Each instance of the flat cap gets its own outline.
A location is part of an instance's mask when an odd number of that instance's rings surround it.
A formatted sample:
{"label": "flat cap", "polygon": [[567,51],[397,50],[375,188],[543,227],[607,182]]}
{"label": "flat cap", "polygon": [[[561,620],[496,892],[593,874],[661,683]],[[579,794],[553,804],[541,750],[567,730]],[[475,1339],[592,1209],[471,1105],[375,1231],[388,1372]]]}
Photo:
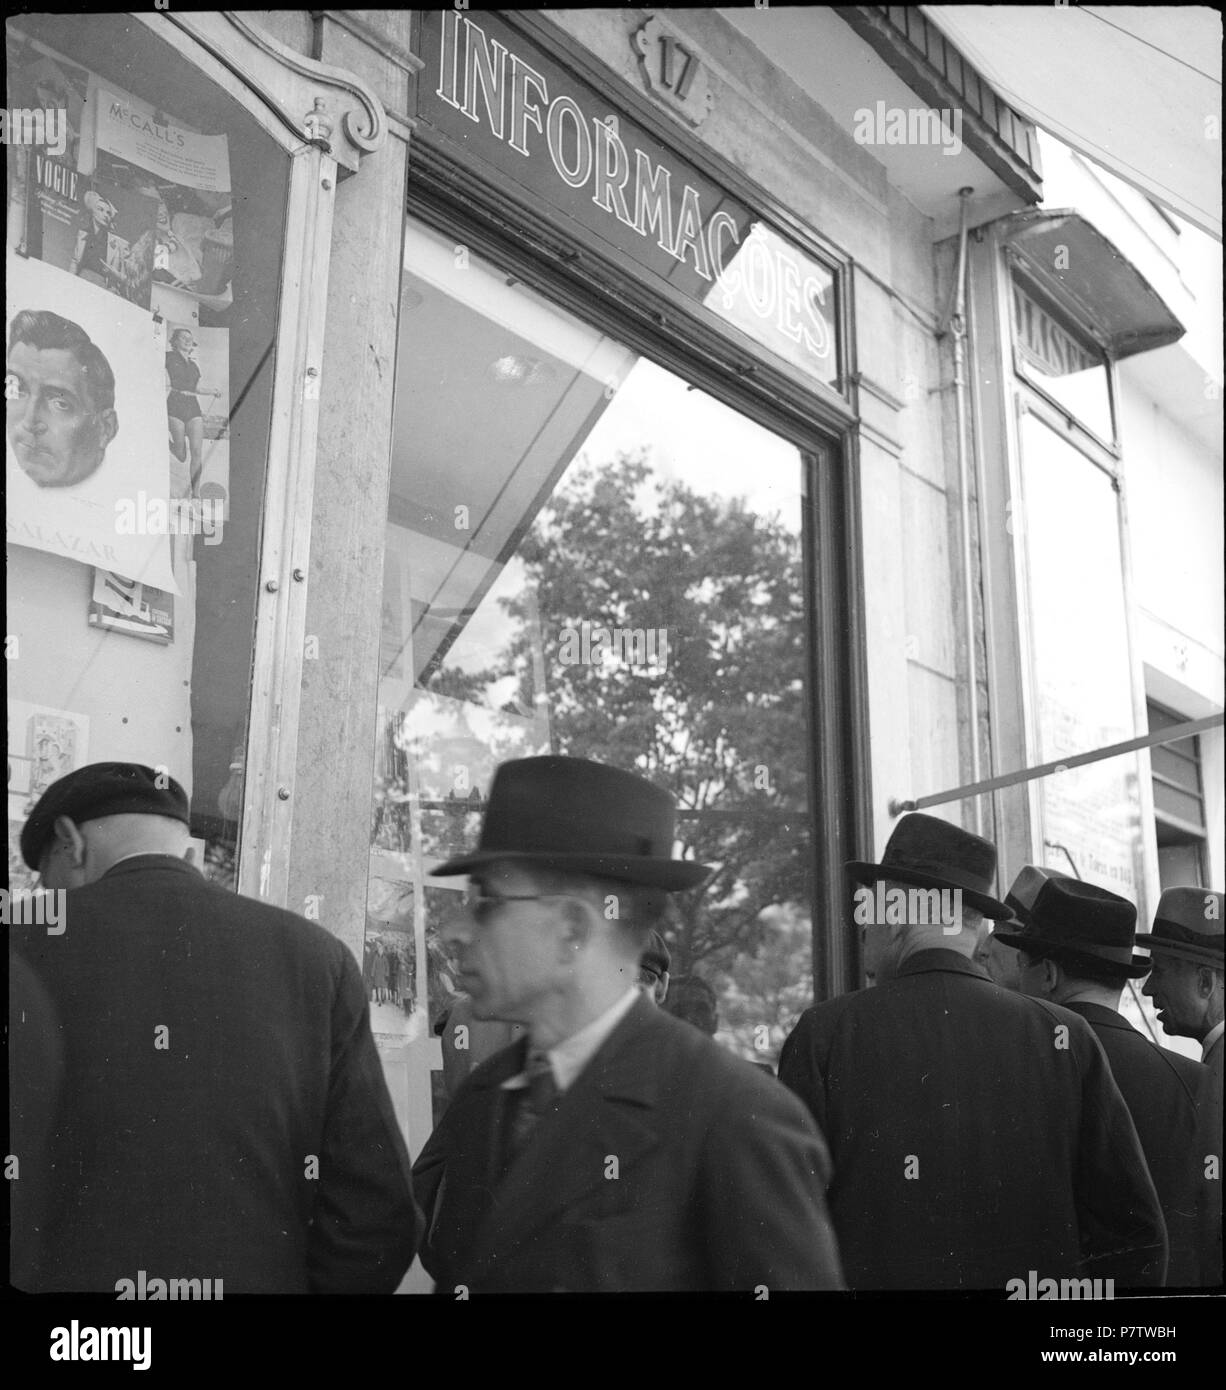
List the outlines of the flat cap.
{"label": "flat cap", "polygon": [[102,762],[87,765],[68,774],[50,785],[38,801],[22,829],[20,839],[22,858],[31,869],[37,870],[57,818],[65,816],[78,823],[113,815],[134,813],[166,816],[190,826],[188,798],[182,786],[167,774],[139,764],[119,762]]}

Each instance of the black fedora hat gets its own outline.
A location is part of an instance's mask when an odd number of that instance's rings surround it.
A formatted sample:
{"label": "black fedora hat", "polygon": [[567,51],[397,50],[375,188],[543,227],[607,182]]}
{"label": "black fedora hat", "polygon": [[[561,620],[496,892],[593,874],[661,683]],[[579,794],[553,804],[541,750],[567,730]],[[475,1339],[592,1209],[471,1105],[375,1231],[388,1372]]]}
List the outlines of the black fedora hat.
{"label": "black fedora hat", "polygon": [[1150,952],[1160,951],[1194,963],[1223,969],[1225,959],[1223,914],[1226,907],[1226,894],[1192,885],[1168,888],[1161,895],[1151,933],[1138,933],[1137,941],[1148,946]]}
{"label": "black fedora hat", "polygon": [[86,765],[62,777],[47,787],[22,828],[20,839],[22,857],[31,869],[37,870],[47,842],[52,837],[55,819],[64,815],[78,824],[95,819],[125,813],[153,814],[172,818],[190,825],[189,803],[184,789],[172,778],[147,766],[122,762],[101,762]]}
{"label": "black fedora hat", "polygon": [[495,770],[476,851],[450,859],[431,872],[439,876],[461,875],[498,860],[522,861],[670,891],[696,887],[710,876],[711,867],[671,857],[675,838],[676,811],[670,795],[642,777],[586,759],[550,755],[508,761]]}
{"label": "black fedora hat", "polygon": [[850,861],[845,868],[857,882],[871,884],[882,878],[926,887],[961,891],[963,902],[994,921],[1013,920],[1009,908],[990,894],[996,876],[997,850],[990,841],[941,819],[918,812],[905,815],[894,828],[880,862]]}
{"label": "black fedora hat", "polygon": [[1110,967],[1122,980],[1147,975],[1151,967],[1149,959],[1133,953],[1136,936],[1136,908],[1131,902],[1096,885],[1034,866],[1026,866],[1015,881],[1007,898],[1023,927],[1020,932],[995,932],[997,941],[1035,956],[1050,957],[1069,966]]}

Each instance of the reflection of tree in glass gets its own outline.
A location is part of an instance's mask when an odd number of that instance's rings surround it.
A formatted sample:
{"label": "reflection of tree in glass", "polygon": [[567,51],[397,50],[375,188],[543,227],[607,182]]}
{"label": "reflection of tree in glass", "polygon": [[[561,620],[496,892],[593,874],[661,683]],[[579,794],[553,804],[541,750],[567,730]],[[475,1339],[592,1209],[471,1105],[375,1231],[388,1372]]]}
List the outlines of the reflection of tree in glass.
{"label": "reflection of tree in glass", "polygon": [[381,714],[377,730],[372,805],[371,846],[375,848],[401,854],[408,853],[412,842],[411,810],[407,759],[400,744],[399,733],[402,717],[398,712],[387,716]]}
{"label": "reflection of tree in glass", "polygon": [[713,977],[720,997],[720,1028],[735,1036],[747,1058],[776,1065],[780,1048],[801,1012],[812,1002],[811,967],[812,928],[808,905],[790,904],[765,910],[762,919],[762,934],[755,951],[739,951],[729,965]]}
{"label": "reflection of tree in glass", "polygon": [[[678,833],[687,856],[719,867],[707,889],[677,896],[668,936],[676,975],[700,966],[713,980],[739,960],[756,958],[772,934],[762,912],[773,905],[806,905],[810,898],[807,820],[804,587],[801,539],[779,519],[750,513],[741,500],[704,497],[676,480],[660,480],[640,450],[599,468],[582,465],[568,475],[519,548],[545,635],[547,684],[554,749],[641,772],[673,794],[681,810]],[[666,669],[615,664],[563,664],[559,659],[562,630],[583,625],[666,632]],[[503,601],[514,625],[502,670],[482,674],[486,680],[531,667],[528,596]],[[778,975],[808,989],[808,938],[801,932]],[[752,1023],[776,1023],[775,1008],[763,998],[764,1017],[738,1019],[738,1034],[752,1039]]]}

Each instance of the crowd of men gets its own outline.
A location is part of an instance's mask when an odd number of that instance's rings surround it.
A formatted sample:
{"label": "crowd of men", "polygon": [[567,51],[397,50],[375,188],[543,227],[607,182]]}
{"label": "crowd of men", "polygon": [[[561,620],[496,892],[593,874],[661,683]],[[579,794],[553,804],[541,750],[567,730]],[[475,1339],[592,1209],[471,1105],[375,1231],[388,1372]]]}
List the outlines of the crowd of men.
{"label": "crowd of men", "polygon": [[[109,1292],[141,1274],[146,1280],[222,1280],[227,1293],[392,1293],[417,1255],[441,1292],[1000,1290],[1037,1280],[1113,1281],[1109,1288],[1203,1287],[1222,1283],[1220,1154],[1223,1090],[1223,894],[1181,886],[1163,892],[1151,930],[1139,935],[1133,904],[1096,886],[1030,865],[996,898],[995,846],[959,827],[919,813],[901,818],[879,861],[850,864],[868,986],[806,1009],[784,1046],[776,1079],[659,1005],[670,987],[662,928],[670,894],[697,889],[708,867],[675,855],[675,807],[666,793],[638,776],[576,757],[538,757],[503,764],[491,786],[477,848],[436,868],[436,876],[468,875],[461,910],[442,929],[454,952],[464,1007],[443,1028],[451,1103],[411,1168],[370,1029],[367,990],[352,954],[320,925],[210,884],[190,861],[188,800],[178,783],[139,764],[97,763],[67,775],[42,795],[21,832],[22,855],[43,887],[64,892],[63,930],[16,926],[10,936],[12,1280],[20,1289]],[[1203,1063],[1155,1045],[1122,1016],[1120,1000],[1131,980],[1145,983],[1167,1034],[1197,1040]],[[449,1048],[445,1029],[519,1029],[475,1065]]]}

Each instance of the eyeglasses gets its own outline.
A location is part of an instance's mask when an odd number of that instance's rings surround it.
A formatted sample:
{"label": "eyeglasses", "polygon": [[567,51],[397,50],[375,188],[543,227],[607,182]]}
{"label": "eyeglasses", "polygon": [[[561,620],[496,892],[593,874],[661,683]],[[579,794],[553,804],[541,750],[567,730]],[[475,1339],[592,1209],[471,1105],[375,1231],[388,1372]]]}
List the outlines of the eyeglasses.
{"label": "eyeglasses", "polygon": [[468,889],[462,897],[462,907],[478,920],[484,920],[503,904],[511,902],[536,901],[548,898],[574,896],[563,893],[547,893],[527,895],[511,895],[487,894],[474,889]]}

